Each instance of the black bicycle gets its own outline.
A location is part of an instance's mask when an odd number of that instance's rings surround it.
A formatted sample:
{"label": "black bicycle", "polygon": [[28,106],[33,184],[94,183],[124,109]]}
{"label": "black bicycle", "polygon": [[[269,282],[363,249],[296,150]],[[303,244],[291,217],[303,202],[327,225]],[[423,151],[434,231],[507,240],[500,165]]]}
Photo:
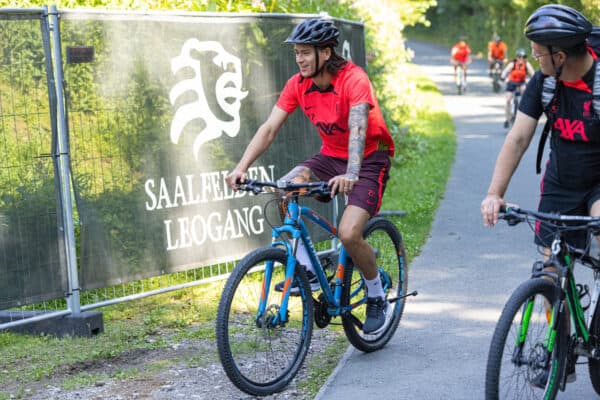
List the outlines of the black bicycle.
{"label": "black bicycle", "polygon": [[[531,278],[520,285],[510,297],[503,310],[494,332],[489,351],[486,375],[486,399],[554,399],[559,389],[564,391],[570,373],[574,371],[577,357],[588,358],[589,374],[595,391],[600,395],[600,308],[596,308],[600,290],[600,258],[590,256],[590,238],[586,247],[582,249],[571,246],[563,239],[567,231],[584,230],[589,235],[600,235],[600,217],[572,216],[537,212],[508,206],[503,208],[501,216],[511,227],[525,221],[533,230],[536,223],[542,223],[551,228],[554,233],[549,257],[544,261],[536,261],[533,265]],[[591,295],[588,286],[576,283],[573,271],[575,262],[593,269],[595,284]]]}
{"label": "black bicycle", "polygon": [[514,125],[519,106],[521,95],[521,86],[517,87],[513,94],[510,106],[510,110],[511,114],[510,119],[510,126]]}
{"label": "black bicycle", "polygon": [[503,60],[499,59],[495,59],[493,63],[491,75],[492,79],[492,87],[494,92],[497,93],[500,91],[501,87],[501,76],[503,65]]}

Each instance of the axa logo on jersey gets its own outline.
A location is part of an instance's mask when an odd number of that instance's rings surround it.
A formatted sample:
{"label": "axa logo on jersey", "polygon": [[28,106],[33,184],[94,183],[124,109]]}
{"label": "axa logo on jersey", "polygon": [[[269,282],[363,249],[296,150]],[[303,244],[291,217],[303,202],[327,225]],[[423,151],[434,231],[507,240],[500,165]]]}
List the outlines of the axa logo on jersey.
{"label": "axa logo on jersey", "polygon": [[[177,144],[187,124],[196,120],[201,120],[202,127],[196,134],[192,149],[194,157],[198,158],[201,146],[205,143],[218,138],[225,134],[230,137],[238,136],[240,129],[240,112],[241,102],[249,93],[242,90],[242,83],[241,60],[227,51],[218,41],[200,41],[194,38],[188,40],[183,44],[180,54],[171,60],[171,69],[174,75],[183,70],[186,70],[186,78],[181,80],[172,87],[169,94],[171,104],[175,105],[178,99],[185,94],[193,92],[195,100],[179,106],[176,111],[170,127],[170,138],[173,143]],[[222,73],[217,77],[202,76],[201,69],[201,59],[193,57],[197,54],[214,54],[212,61],[216,66],[222,69]],[[215,102],[230,119],[226,121],[217,117],[210,108]],[[216,99],[208,99],[204,88],[214,84]],[[187,71],[192,71],[191,76]]]}

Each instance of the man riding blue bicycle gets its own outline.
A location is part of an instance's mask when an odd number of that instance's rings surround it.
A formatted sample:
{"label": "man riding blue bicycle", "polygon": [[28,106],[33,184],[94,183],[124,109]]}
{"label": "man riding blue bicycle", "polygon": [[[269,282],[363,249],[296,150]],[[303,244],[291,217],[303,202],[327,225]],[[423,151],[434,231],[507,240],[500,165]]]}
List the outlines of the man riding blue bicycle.
{"label": "man riding blue bicycle", "polygon": [[[362,236],[366,224],[370,218],[378,213],[391,166],[389,157],[394,154],[394,143],[385,123],[370,81],[363,69],[337,54],[335,48],[338,44],[339,31],[331,21],[318,18],[305,20],[295,27],[286,42],[294,45],[295,58],[300,71],[288,80],[268,119],[260,126],[237,165],[225,179],[232,188],[237,189],[239,182],[245,182],[247,178],[246,172],[253,162],[268,149],[288,116],[299,106],[317,128],[322,140],[320,152],[293,169],[280,179],[293,182],[327,181],[332,191],[332,197],[337,193],[346,194],[347,204],[338,227],[339,238],[355,264],[360,270],[368,288],[367,317],[363,327],[363,333],[375,333],[384,326],[390,308],[384,293],[377,266],[374,252]],[[306,267],[312,288],[317,289],[319,285],[305,250],[299,243],[296,255],[298,261]]]}

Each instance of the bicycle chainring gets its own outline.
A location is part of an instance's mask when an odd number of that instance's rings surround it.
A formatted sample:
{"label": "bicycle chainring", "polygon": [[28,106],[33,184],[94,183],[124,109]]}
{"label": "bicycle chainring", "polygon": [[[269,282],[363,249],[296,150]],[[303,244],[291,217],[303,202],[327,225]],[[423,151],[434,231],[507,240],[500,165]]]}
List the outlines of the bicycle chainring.
{"label": "bicycle chainring", "polygon": [[314,321],[317,327],[322,329],[329,325],[331,320],[331,316],[327,310],[328,306],[323,293],[321,293],[317,300],[313,298],[314,310]]}

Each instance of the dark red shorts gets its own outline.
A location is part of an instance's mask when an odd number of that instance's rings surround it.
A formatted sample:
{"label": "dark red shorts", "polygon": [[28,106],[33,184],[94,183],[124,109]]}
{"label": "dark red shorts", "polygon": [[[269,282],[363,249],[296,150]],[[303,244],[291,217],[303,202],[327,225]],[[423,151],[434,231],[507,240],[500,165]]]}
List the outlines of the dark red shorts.
{"label": "dark red shorts", "polygon": [[[389,175],[391,164],[388,151],[376,151],[364,159],[362,163],[359,175],[359,179],[348,196],[348,200],[347,204],[359,207],[365,210],[372,216],[378,213]],[[336,176],[345,174],[347,171],[347,160],[323,155],[317,154],[299,165],[309,168],[321,181],[327,181]]]}

